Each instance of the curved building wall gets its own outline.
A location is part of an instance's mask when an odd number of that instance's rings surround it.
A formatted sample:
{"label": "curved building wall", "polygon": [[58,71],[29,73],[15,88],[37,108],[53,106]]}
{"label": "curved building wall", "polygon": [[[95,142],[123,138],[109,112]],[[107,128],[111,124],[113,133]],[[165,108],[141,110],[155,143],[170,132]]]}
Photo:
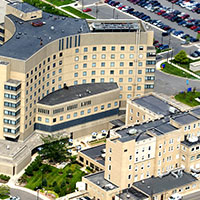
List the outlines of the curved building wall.
{"label": "curved building wall", "polygon": [[[46,95],[62,87],[65,82],[68,85],[96,82],[117,82],[120,88],[120,99],[121,107],[125,107],[125,103],[126,99],[135,96],[141,95],[152,90],[154,86],[155,56],[147,56],[148,52],[152,53],[156,51],[152,48],[153,38],[153,32],[116,32],[112,33],[108,32],[99,32],[97,33],[89,33],[72,36],[70,36],[53,41],[39,50],[23,63],[23,61],[10,58],[1,58],[11,63],[11,68],[10,77],[21,81],[21,105],[20,136],[22,140],[32,133],[34,129],[36,110],[36,102]],[[145,80],[148,75],[150,80]],[[147,60],[151,61],[147,64]]]}

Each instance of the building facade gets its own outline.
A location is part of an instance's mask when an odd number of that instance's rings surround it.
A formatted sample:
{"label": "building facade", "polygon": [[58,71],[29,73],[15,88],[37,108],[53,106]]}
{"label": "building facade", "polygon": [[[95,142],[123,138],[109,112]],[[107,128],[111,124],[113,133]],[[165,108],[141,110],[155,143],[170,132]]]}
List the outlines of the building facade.
{"label": "building facade", "polygon": [[[146,30],[144,25],[139,21],[135,20],[101,21],[87,21],[80,19],[75,19],[50,15],[39,10],[25,3],[15,3],[7,5],[7,12],[4,25],[0,27],[0,31],[4,41],[0,48],[1,72],[1,94],[4,94],[4,101],[0,106],[2,111],[0,115],[3,120],[0,123],[1,127],[0,134],[0,139],[24,140],[33,132],[37,118],[37,103],[47,95],[59,89],[63,88],[64,84],[70,86],[79,84],[105,82],[117,82],[120,89],[120,107],[124,107],[127,98],[138,96],[153,90],[154,86],[155,58],[155,50],[153,46],[153,32]],[[9,82],[16,82],[20,87],[16,92],[6,88]],[[115,31],[110,27],[115,26]],[[124,32],[120,32],[123,28]]]}

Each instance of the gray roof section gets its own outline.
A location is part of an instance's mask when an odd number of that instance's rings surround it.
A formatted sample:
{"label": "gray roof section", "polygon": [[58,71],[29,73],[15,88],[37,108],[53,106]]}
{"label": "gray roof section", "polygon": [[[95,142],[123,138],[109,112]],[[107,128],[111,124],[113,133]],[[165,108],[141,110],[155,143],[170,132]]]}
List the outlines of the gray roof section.
{"label": "gray roof section", "polygon": [[82,153],[94,160],[104,166],[105,164],[105,159],[101,157],[101,154],[103,154],[102,150],[106,148],[105,144],[102,145],[94,147],[84,150],[81,151],[81,153]]}
{"label": "gray roof section", "polygon": [[170,114],[169,109],[170,105],[166,102],[165,102],[153,95],[147,95],[149,96],[145,96],[134,100],[132,101],[144,107],[157,114],[168,115]]}
{"label": "gray roof section", "polygon": [[156,194],[168,191],[172,189],[175,189],[180,187],[191,183],[192,182],[197,181],[197,178],[196,178],[190,174],[183,171],[182,176],[181,176],[177,178],[173,175],[171,173],[162,177],[163,178],[157,177],[156,177],[145,179],[142,181],[137,182],[133,183],[134,186],[144,193],[149,195]]}
{"label": "gray roof section", "polygon": [[39,9],[27,3],[15,2],[13,3],[9,3],[9,5],[25,13],[36,11],[40,10]]}
{"label": "gray roof section", "polygon": [[200,116],[200,107],[199,107],[192,109],[191,112],[198,116]]}
{"label": "gray roof section", "polygon": [[[60,38],[72,35],[80,34],[80,29],[82,29],[81,33],[85,33],[90,32],[87,22],[83,19],[77,19],[64,17],[53,15],[48,14],[43,12],[43,16],[41,19],[37,19],[29,21],[23,21],[16,17],[12,15],[6,15],[11,19],[15,25],[16,31],[11,39],[7,41],[4,45],[0,46],[0,56],[9,57],[24,60],[26,60],[39,50],[49,43]],[[30,24],[33,22],[39,22],[37,21],[46,22],[45,26],[35,27]],[[41,38],[43,45],[40,45]],[[54,26],[54,30],[50,29]],[[57,49],[60,50],[58,45]],[[63,46],[66,47],[66,44]]]}
{"label": "gray roof section", "polygon": [[58,104],[64,103],[65,102],[83,98],[86,97],[87,97],[101,93],[116,89],[118,88],[117,83],[91,83],[87,84],[83,84],[66,87],[68,88],[63,88],[49,94],[39,101],[38,103],[51,106]]}
{"label": "gray roof section", "polygon": [[[149,131],[148,130],[156,134],[157,135],[162,135],[167,133],[173,131],[177,130],[177,128],[170,124],[170,120],[169,116],[164,118],[152,121],[139,124],[125,128],[123,128],[120,130],[115,131],[122,137],[118,139],[120,140],[118,141],[125,142],[135,139],[137,141],[143,140],[152,137],[145,131]],[[136,129],[137,131],[137,133],[133,135],[130,135],[129,132],[132,129]]]}
{"label": "gray roof section", "polygon": [[118,127],[125,125],[125,123],[119,119],[115,119],[117,120],[113,120],[109,122],[115,126],[120,126]]}
{"label": "gray roof section", "polygon": [[200,119],[198,119],[198,118],[194,116],[189,113],[181,113],[180,115],[172,117],[174,118],[171,118],[180,124],[183,125],[192,123]]}
{"label": "gray roof section", "polygon": [[126,189],[122,191],[122,193],[115,195],[121,198],[119,199],[127,200],[131,200],[129,199],[134,200],[143,200],[148,198],[148,196],[139,191],[134,188],[131,187],[131,188]]}
{"label": "gray roof section", "polygon": [[114,190],[115,189],[119,187],[115,185],[109,181],[104,178],[104,171],[102,171],[100,172],[86,176],[84,177],[86,178],[90,181],[97,185],[101,188],[105,190],[106,191]]}

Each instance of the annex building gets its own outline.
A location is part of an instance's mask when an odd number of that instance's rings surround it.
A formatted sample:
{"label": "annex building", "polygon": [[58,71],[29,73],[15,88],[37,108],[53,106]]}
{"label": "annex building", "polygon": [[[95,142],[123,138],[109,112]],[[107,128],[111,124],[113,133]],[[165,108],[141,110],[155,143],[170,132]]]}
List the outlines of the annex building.
{"label": "annex building", "polygon": [[152,93],[139,97],[129,99],[127,103],[126,118],[127,124],[118,128],[110,130],[110,138],[108,138],[105,145],[98,146],[91,149],[86,149],[79,152],[79,161],[86,166],[88,166],[99,172],[84,177],[82,181],[86,184],[86,188],[88,192],[88,196],[91,198],[95,197],[100,200],[107,199],[143,199],[166,200],[174,193],[187,194],[199,189],[200,187],[199,177],[200,169],[200,153],[199,149],[200,139],[200,107],[190,108],[179,103],[174,100],[164,96]]}

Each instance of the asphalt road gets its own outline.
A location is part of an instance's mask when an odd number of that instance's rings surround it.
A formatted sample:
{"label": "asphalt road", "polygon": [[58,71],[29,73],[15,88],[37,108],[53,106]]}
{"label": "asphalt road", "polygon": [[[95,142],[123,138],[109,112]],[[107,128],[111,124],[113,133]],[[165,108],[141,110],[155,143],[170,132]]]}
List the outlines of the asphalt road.
{"label": "asphalt road", "polygon": [[34,195],[24,191],[17,189],[15,189],[11,188],[10,191],[11,191],[11,195],[14,196],[18,196],[22,199],[21,200],[42,200],[42,198],[39,198],[37,199],[37,196]]}

